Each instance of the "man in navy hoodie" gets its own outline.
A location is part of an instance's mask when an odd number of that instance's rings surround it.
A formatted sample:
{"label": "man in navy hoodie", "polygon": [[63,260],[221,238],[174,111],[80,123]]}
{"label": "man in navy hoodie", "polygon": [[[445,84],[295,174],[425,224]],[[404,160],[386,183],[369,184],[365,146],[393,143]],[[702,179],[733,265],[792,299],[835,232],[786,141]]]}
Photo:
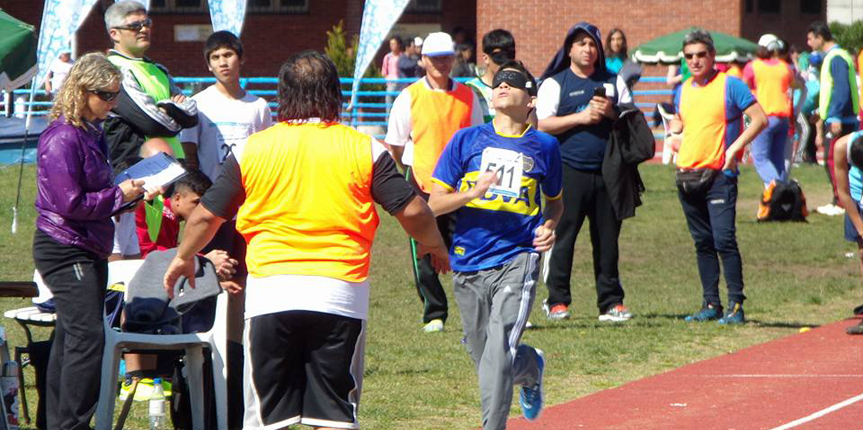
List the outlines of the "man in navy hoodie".
{"label": "man in navy hoodie", "polygon": [[622,222],[617,219],[601,171],[606,145],[611,132],[617,103],[631,103],[631,96],[623,80],[606,69],[600,33],[596,27],[583,21],[570,28],[562,46],[543,74],[537,101],[538,128],[553,135],[559,140],[563,169],[563,198],[565,211],[555,231],[557,240],[550,254],[545,257],[545,280],[550,294],[543,306],[549,319],[564,319],[569,317],[568,307],[571,302],[570,281],[575,241],[585,218],[589,219],[600,321],[619,322],[629,320],[633,316],[623,304],[624,292],[619,279],[618,266],[618,239]]}

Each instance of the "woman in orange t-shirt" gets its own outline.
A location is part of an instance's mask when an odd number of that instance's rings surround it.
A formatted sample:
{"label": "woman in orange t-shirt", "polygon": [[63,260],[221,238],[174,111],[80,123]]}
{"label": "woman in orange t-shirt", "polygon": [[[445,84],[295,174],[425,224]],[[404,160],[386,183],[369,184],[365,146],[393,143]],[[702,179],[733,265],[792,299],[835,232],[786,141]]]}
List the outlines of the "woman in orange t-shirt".
{"label": "woman in orange t-shirt", "polygon": [[793,110],[790,88],[799,86],[792,66],[779,58],[786,45],[774,35],[766,34],[759,41],[759,47],[756,53],[757,58],[746,66],[743,78],[753,91],[756,98],[768,117],[768,126],[753,140],[750,151],[757,171],[766,187],[772,181],[785,181],[789,178],[785,163],[785,156]]}

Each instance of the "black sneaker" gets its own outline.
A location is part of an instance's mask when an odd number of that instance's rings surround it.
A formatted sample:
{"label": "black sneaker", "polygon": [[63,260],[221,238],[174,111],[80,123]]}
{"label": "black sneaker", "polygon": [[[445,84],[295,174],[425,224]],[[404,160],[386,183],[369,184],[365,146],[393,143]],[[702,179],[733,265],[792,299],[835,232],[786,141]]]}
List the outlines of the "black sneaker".
{"label": "black sneaker", "polygon": [[849,327],[846,329],[846,333],[850,335],[859,335],[863,334],[863,322],[862,320],[859,324]]}

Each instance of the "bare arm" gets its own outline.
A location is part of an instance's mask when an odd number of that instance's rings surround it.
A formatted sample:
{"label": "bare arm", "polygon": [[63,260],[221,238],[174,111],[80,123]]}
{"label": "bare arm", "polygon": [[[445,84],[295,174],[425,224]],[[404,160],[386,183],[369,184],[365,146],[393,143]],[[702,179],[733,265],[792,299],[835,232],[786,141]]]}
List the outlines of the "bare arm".
{"label": "bare arm", "polygon": [[219,228],[226,220],[213,214],[203,205],[199,204],[194,210],[185,227],[183,240],[178,248],[176,256],[170,264],[163,279],[163,285],[169,297],[173,297],[173,288],[180,276],[188,277],[190,287],[194,288],[195,270],[194,256],[205,246],[210,242]]}
{"label": "bare arm", "polygon": [[754,103],[743,112],[750,118],[750,124],[726,151],[725,156],[725,163],[722,170],[734,169],[737,165],[737,156],[767,125],[767,119],[766,115],[761,107],[758,103]]}
{"label": "bare arm", "polygon": [[681,74],[677,74],[678,66],[674,65],[670,65],[667,70],[666,83],[672,86],[676,85],[682,81],[683,77]]}
{"label": "bare arm", "polygon": [[432,265],[438,273],[445,273],[450,271],[449,258],[445,243],[438,229],[434,214],[424,200],[416,195],[402,210],[394,214],[395,217],[401,225],[405,232],[419,243],[423,249],[419,254],[430,253],[432,260]]}
{"label": "bare arm", "polygon": [[849,165],[846,153],[847,145],[849,145],[851,135],[846,135],[839,139],[835,144],[834,151],[834,176],[839,199],[846,211],[846,213],[859,235],[863,236],[863,219],[856,208],[857,203],[853,201],[850,193],[849,174]]}
{"label": "bare arm", "polygon": [[453,190],[449,190],[434,182],[428,203],[436,217],[442,215],[455,211],[464,206],[473,200],[484,196],[488,189],[497,179],[496,173],[492,171],[488,171],[479,176],[476,184],[471,188],[463,192],[457,192]]}
{"label": "bare arm", "polygon": [[564,211],[564,207],[562,197],[554,200],[546,200],[545,208],[543,214],[545,220],[543,224],[536,229],[533,244],[537,251],[542,252],[550,250],[554,244],[555,240],[554,232],[559,221]]}
{"label": "bare arm", "polygon": [[607,111],[606,106],[612,104],[606,99],[594,97],[591,101],[589,106],[580,112],[570,114],[563,116],[551,116],[538,121],[538,130],[554,135],[558,135],[576,126],[595,124],[602,120]]}
{"label": "bare arm", "polygon": [[406,172],[405,167],[402,162],[402,158],[404,151],[404,146],[385,144],[390,153],[398,168],[403,172]]}

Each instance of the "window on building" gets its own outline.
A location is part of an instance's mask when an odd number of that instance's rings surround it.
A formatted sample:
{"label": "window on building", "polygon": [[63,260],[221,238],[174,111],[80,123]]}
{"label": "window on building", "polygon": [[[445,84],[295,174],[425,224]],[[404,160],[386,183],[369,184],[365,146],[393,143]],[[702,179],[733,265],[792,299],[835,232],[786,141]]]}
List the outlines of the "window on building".
{"label": "window on building", "polygon": [[303,13],[308,12],[308,0],[249,0],[247,6],[247,12],[272,13]]}
{"label": "window on building", "polygon": [[150,11],[155,12],[195,13],[200,13],[207,12],[207,0],[150,0]]}
{"label": "window on building", "polygon": [[411,0],[407,7],[407,12],[434,13],[438,13],[442,11],[442,0]]}
{"label": "window on building", "polygon": [[801,0],[800,7],[800,12],[804,14],[820,14],[822,9],[822,0]]}
{"label": "window on building", "polygon": [[781,13],[781,0],[758,0],[758,13]]}

